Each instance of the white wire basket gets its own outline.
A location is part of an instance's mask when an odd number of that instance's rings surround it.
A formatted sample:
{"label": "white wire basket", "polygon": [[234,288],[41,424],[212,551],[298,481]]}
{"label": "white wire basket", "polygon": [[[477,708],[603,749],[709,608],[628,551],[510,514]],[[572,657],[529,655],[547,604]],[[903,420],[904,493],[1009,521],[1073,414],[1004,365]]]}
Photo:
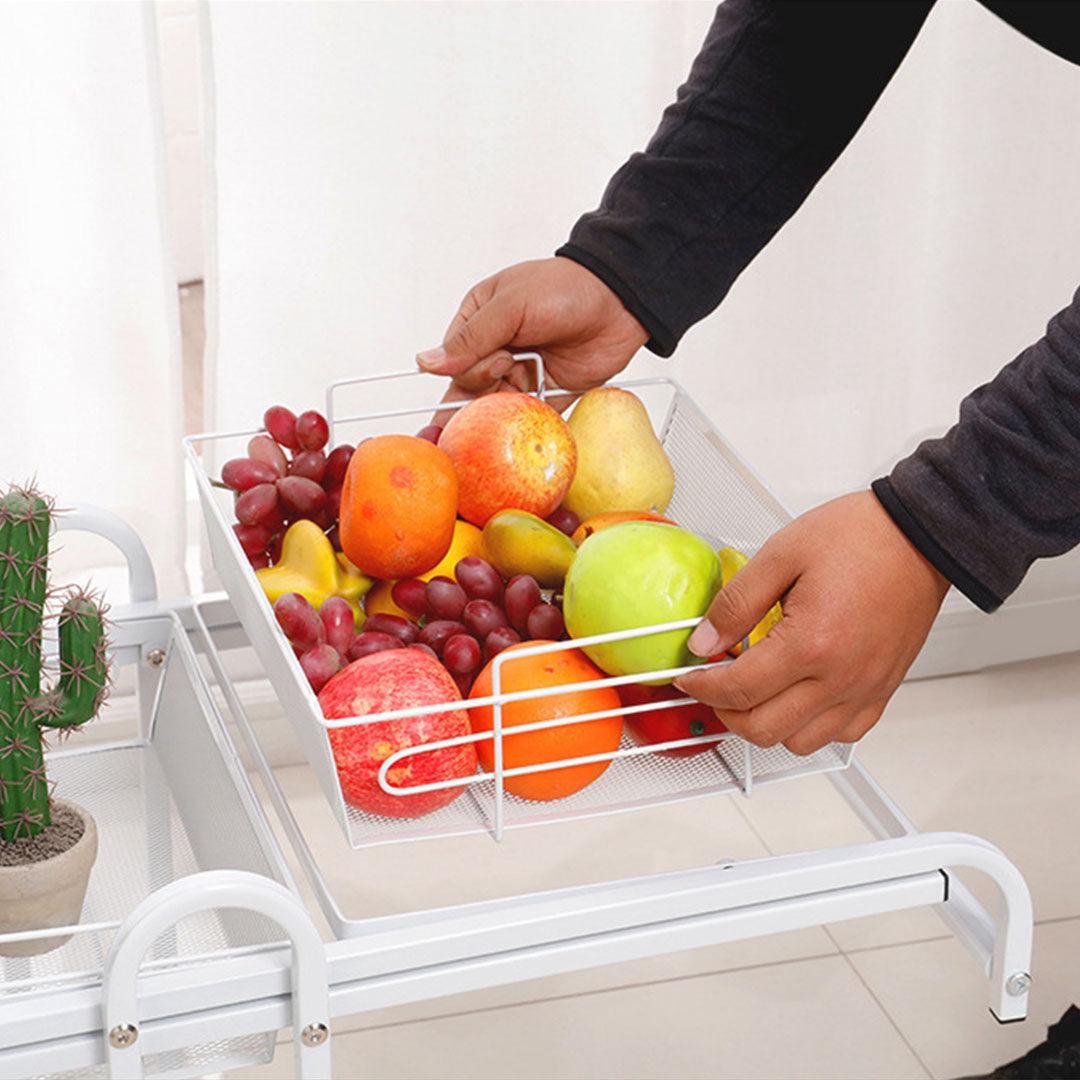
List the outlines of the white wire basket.
{"label": "white wire basket", "polygon": [[[247,440],[261,429],[194,436],[185,441],[203,508],[211,559],[342,829],[353,847],[487,831],[500,840],[505,829],[627,810],[730,791],[751,795],[754,785],[843,768],[852,760],[851,744],[833,743],[808,756],[796,756],[781,746],[758,749],[729,732],[640,747],[626,733],[616,751],[514,769],[503,768],[502,709],[521,698],[570,693],[579,687],[563,686],[507,693],[500,690],[500,669],[517,658],[594,643],[688,628],[696,619],[546,645],[529,645],[497,658],[492,696],[468,702],[470,706],[492,705],[495,729],[400,750],[383,761],[378,782],[385,792],[402,796],[449,787],[464,789],[451,804],[417,818],[382,817],[359,810],[345,801],[327,735],[329,728],[428,715],[463,708],[460,703],[327,721],[233,532],[233,495],[212,483],[212,473],[227,459],[245,455]],[[666,516],[717,545],[731,545],[751,556],[790,515],[672,379],[651,378],[613,383],[634,392],[645,406],[675,471],[675,489]],[[436,400],[433,380],[413,370],[339,381],[326,390],[326,410],[333,444],[356,444],[367,436],[392,432],[411,433],[428,423],[433,413],[462,406]],[[394,788],[386,775],[402,758],[484,739],[493,741],[493,771],[416,787]],[[611,763],[597,779],[572,795],[545,803],[521,798],[506,791],[507,777],[605,760]],[[679,674],[690,667],[606,679],[588,686],[612,686]],[[711,743],[708,752],[678,759],[655,752],[697,743]],[[612,711],[581,714],[534,726],[556,726],[614,715]],[[659,707],[650,704],[617,710],[625,714]],[[359,396],[362,411],[349,411]],[[519,735],[530,725],[513,727]]]}

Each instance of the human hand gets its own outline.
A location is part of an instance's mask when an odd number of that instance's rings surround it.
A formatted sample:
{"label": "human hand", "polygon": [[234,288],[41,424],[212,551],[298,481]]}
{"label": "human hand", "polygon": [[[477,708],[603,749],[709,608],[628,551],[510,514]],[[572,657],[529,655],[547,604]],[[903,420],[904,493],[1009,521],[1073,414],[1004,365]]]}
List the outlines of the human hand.
{"label": "human hand", "polygon": [[541,352],[548,378],[563,389],[578,391],[600,385],[623,369],[650,336],[603,281],[571,259],[555,257],[516,264],[479,283],[467,294],[446,333],[442,346],[419,354],[416,359],[422,370],[454,378],[456,399],[503,388],[527,389],[527,373],[509,350]]}
{"label": "human hand", "polygon": [[833,741],[853,742],[874,725],[920,650],[949,587],[948,581],[914,548],[869,490],[837,498],[804,514],[776,533],[716,596],[705,619],[691,634],[690,649],[700,656],[715,656],[743,639],[778,599],[782,599],[784,616],[764,638],[729,664],[683,676],[675,681],[681,690],[713,707],[729,729],[762,748],[782,743],[795,754],[806,755]]}

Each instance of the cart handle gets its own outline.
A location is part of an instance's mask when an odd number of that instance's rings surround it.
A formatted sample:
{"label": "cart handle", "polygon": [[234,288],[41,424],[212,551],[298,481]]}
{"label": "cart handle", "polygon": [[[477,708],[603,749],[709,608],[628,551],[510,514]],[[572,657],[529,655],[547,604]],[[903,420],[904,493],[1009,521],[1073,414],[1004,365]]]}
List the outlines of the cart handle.
{"label": "cart handle", "polygon": [[123,519],[111,511],[89,504],[76,504],[67,511],[57,514],[54,519],[56,531],[83,531],[97,535],[111,542],[124,556],[127,563],[130,600],[132,604],[144,602],[154,603],[157,599],[157,584],[152,562],[146,549],[136,531]]}
{"label": "cart handle", "polygon": [[119,930],[106,959],[103,980],[103,1033],[109,1076],[116,1080],[138,1080],[143,1076],[142,1049],[139,1043],[137,984],[138,969],[149,946],[165,930],[187,915],[218,908],[238,908],[257,912],[275,921],[288,935],[292,949],[291,961],[295,1075],[306,1080],[316,1080],[331,1076],[328,985],[326,957],[321,937],[300,900],[280,883],[261,875],[239,870],[211,870],[188,875],[150,894],[131,912]]}

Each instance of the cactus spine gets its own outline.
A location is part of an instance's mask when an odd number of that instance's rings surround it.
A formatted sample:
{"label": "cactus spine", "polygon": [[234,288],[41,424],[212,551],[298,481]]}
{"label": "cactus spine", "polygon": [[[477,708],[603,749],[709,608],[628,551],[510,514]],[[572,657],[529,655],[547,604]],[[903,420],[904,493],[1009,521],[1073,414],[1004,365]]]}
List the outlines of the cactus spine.
{"label": "cactus spine", "polygon": [[7,841],[36,835],[50,824],[49,791],[43,756],[42,728],[71,729],[93,718],[105,697],[108,677],[103,611],[85,591],[68,589],[58,621],[59,676],[53,688],[42,692],[42,631],[51,594],[47,586],[47,563],[52,504],[35,490],[13,487],[0,500],[0,837]]}

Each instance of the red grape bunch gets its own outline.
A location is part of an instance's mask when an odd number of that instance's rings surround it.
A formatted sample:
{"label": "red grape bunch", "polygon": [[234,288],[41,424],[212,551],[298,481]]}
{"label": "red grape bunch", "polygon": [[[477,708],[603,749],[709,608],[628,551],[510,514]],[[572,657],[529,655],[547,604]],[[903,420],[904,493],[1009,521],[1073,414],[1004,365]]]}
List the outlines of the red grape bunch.
{"label": "red grape bunch", "polygon": [[234,510],[238,523],[232,527],[251,565],[257,569],[271,565],[278,558],[282,534],[291,521],[309,519],[330,531],[338,520],[342,484],[354,447],[344,443],[325,453],[330,431],[326,419],[314,409],[296,415],[284,406],[273,406],[264,413],[265,434],[255,435],[248,443],[247,456],[231,459],[222,467],[222,483],[237,493]]}
{"label": "red grape bunch", "polygon": [[426,582],[416,579],[404,579],[395,583],[391,595],[400,608],[423,621],[416,642],[431,649],[453,676],[463,694],[467,694],[475,677],[486,662],[503,649],[524,640],[543,638],[557,640],[565,634],[562,613],[557,606],[544,600],[537,581],[529,575],[519,575],[505,583],[496,569],[484,559],[470,556],[457,561],[453,578],[438,575]]}
{"label": "red grape bunch", "polygon": [[365,623],[363,633],[356,634],[352,607],[343,597],[331,595],[323,601],[318,610],[300,593],[290,592],[282,595],[274,604],[274,616],[293,648],[313,690],[317,693],[333,675],[348,663],[374,651],[415,645],[418,633],[417,627],[406,619],[388,614],[372,614]]}

